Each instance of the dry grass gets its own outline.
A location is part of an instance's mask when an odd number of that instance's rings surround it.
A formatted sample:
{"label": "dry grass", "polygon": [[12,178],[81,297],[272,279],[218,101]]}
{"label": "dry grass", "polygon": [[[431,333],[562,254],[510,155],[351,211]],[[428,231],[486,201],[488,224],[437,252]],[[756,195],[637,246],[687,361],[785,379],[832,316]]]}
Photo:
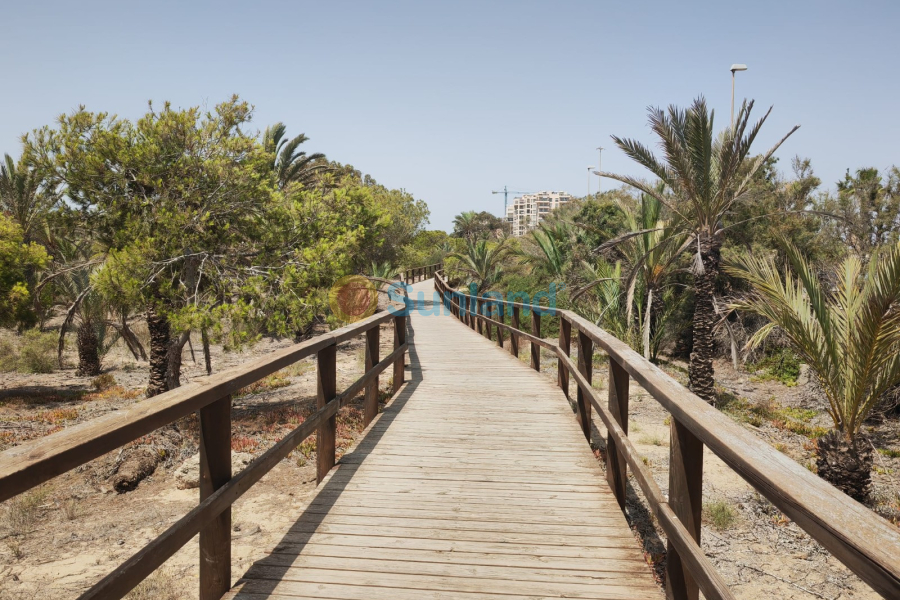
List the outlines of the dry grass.
{"label": "dry grass", "polygon": [[239,398],[277,389],[289,386],[291,383],[289,379],[280,373],[274,373],[241,389],[235,394],[235,398]]}
{"label": "dry grass", "polygon": [[82,512],[81,507],[77,499],[71,498],[62,503],[61,507],[66,520],[72,521],[79,517]]}
{"label": "dry grass", "polygon": [[662,437],[656,434],[650,434],[641,436],[638,441],[639,443],[657,446],[664,446],[667,442]]}
{"label": "dry grass", "polygon": [[130,592],[124,599],[129,600],[182,600],[189,597],[185,585],[184,579],[165,567],[161,567]]}
{"label": "dry grass", "polygon": [[34,530],[40,516],[41,509],[49,497],[49,488],[40,487],[19,495],[8,502],[4,522],[6,529],[10,535],[22,536],[26,535]]}

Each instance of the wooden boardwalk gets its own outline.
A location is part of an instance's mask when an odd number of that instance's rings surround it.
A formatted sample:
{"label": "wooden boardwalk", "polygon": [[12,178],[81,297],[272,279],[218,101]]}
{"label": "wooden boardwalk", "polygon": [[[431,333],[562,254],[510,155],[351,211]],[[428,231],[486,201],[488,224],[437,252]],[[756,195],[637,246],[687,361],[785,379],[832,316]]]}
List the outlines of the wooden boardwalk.
{"label": "wooden boardwalk", "polygon": [[[450,316],[413,315],[410,323],[409,382],[320,486],[312,500],[272,553],[252,566],[226,598],[243,599],[313,598],[383,600],[556,598],[643,599],[663,597],[559,387]],[[428,280],[413,287],[431,294],[432,282]]]}

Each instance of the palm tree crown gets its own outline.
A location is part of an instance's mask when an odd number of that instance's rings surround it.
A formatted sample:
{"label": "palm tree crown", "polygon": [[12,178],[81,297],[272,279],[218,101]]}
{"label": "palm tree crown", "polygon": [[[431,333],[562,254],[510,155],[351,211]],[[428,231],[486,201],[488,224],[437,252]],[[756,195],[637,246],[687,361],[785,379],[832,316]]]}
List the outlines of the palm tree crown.
{"label": "palm tree crown", "polygon": [[274,155],[272,167],[279,187],[283,189],[293,182],[305,187],[313,183],[319,174],[327,170],[327,166],[324,162],[326,156],[320,152],[307,155],[305,151],[298,150],[299,146],[309,139],[304,133],[293,138],[287,139],[286,134],[286,126],[280,122],[267,128],[263,137],[263,146]]}

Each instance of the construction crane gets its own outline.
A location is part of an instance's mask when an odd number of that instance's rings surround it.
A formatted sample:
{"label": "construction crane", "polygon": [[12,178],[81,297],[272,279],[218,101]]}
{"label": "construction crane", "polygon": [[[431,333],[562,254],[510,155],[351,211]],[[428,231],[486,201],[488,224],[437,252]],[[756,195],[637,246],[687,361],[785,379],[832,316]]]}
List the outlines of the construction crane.
{"label": "construction crane", "polygon": [[507,210],[508,196],[509,193],[518,194],[526,194],[531,192],[508,190],[505,185],[502,191],[491,191],[492,194],[504,194],[504,208],[502,218],[505,219],[507,214]]}

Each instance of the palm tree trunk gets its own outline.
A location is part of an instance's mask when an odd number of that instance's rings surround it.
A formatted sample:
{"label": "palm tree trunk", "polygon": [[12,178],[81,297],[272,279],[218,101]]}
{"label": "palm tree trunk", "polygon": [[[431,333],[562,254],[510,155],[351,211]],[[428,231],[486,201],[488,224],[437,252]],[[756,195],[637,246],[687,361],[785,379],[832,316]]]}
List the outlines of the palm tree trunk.
{"label": "palm tree trunk", "polygon": [[716,321],[716,313],[714,304],[715,286],[720,268],[720,248],[718,243],[709,237],[700,241],[700,256],[703,269],[694,275],[695,289],[695,303],[693,319],[693,336],[689,367],[690,390],[711,404],[715,402],[713,358],[714,354],[713,328]]}
{"label": "palm tree trunk", "polygon": [[147,316],[147,324],[150,336],[150,371],[148,388],[146,394],[148,398],[165,392],[169,389],[167,379],[169,348],[171,344],[171,334],[170,325],[167,318],[156,311],[155,307],[151,305],[148,309]]}
{"label": "palm tree trunk", "polygon": [[871,475],[873,458],[871,446],[858,437],[852,441],[848,441],[842,433],[837,430],[833,430],[819,439],[817,443],[817,473],[824,479],[856,500],[861,501],[865,500],[870,493]]}
{"label": "palm tree trunk", "polygon": [[79,363],[76,374],[80,376],[85,376],[94,377],[100,375],[99,341],[94,327],[89,323],[83,323],[78,327],[76,339],[79,358]]}

